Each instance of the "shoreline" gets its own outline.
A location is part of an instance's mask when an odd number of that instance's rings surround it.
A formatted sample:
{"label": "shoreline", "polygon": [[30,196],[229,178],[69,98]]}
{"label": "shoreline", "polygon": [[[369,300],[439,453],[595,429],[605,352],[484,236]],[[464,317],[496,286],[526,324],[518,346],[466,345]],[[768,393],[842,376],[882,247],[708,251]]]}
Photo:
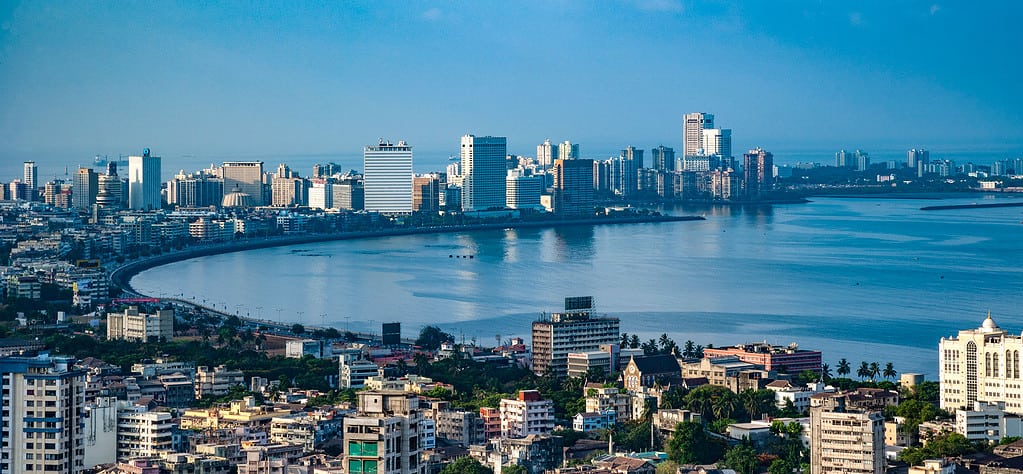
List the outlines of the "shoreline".
{"label": "shoreline", "polygon": [[364,231],[277,237],[254,240],[231,241],[179,250],[126,263],[112,270],[109,277],[111,287],[133,295],[146,296],[135,291],[130,282],[133,277],[143,271],[172,263],[205,256],[276,247],[336,241],[398,236],[468,232],[491,230],[526,228],[554,228],[558,227],[694,221],[706,219],[700,216],[682,216],[651,215],[645,216],[578,219],[551,221],[527,221],[496,223],[485,223],[438,227],[391,229],[375,231]]}

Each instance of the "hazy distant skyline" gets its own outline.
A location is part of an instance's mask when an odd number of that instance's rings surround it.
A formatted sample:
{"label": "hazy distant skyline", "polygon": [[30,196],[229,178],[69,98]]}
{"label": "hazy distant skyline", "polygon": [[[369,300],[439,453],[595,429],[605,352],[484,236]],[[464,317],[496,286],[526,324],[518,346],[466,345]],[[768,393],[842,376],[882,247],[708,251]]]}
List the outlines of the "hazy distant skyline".
{"label": "hazy distant skyline", "polygon": [[648,148],[662,144],[681,150],[681,115],[692,111],[714,112],[718,127],[733,129],[735,154],[751,148],[943,147],[1018,150],[1023,142],[1022,42],[1015,34],[1023,6],[1013,1],[985,5],[935,2],[686,2],[667,0],[591,2],[224,2],[210,5],[190,2],[3,2],[0,9],[0,159],[9,160],[48,155],[87,156],[152,148],[163,157],[337,153],[354,154],[381,137],[408,141],[419,152],[456,153],[461,134],[508,136],[509,152],[530,155],[544,138],[581,143],[583,157],[600,158],[627,145]]}

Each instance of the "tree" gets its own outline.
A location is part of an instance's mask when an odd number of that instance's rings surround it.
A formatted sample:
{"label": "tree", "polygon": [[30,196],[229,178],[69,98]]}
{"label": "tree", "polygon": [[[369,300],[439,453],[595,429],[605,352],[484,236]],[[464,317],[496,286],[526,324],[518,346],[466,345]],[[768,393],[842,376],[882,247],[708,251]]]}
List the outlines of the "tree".
{"label": "tree", "polygon": [[678,474],[680,465],[670,460],[669,461],[665,461],[657,465],[655,472],[655,474]]}
{"label": "tree", "polygon": [[725,452],[723,464],[727,467],[733,469],[739,474],[754,474],[757,464],[757,453],[752,447],[744,445],[738,445]]}
{"label": "tree", "polygon": [[465,456],[449,464],[440,471],[440,474],[493,474],[492,470],[486,467],[471,457]]}
{"label": "tree", "polygon": [[624,332],[621,335],[620,346],[623,348],[627,348],[629,345],[629,334]]}
{"label": "tree", "polygon": [[864,380],[871,375],[871,371],[869,366],[867,362],[862,361],[860,366],[857,370],[857,376]]}
{"label": "tree", "polygon": [[517,465],[502,466],[502,474],[528,474],[528,472],[525,468],[521,466],[516,464]]}
{"label": "tree", "polygon": [[732,391],[727,391],[719,394],[713,401],[713,412],[716,418],[720,419],[731,418],[731,415],[735,412],[739,405],[738,397]]}
{"label": "tree", "polygon": [[881,375],[882,371],[878,362],[870,362],[869,368],[870,372],[870,377],[873,382],[877,377]]}
{"label": "tree", "polygon": [[849,362],[843,357],[839,362],[836,371],[839,376],[846,376],[850,374],[851,370]]}
{"label": "tree", "polygon": [[629,348],[635,349],[640,347],[641,345],[639,336],[636,334],[632,334],[630,337],[629,344]]}
{"label": "tree", "polygon": [[305,329],[303,325],[296,323],[291,327],[291,331],[293,334],[300,335],[304,333]]}
{"label": "tree", "polygon": [[422,328],[419,336],[416,341],[416,344],[426,350],[436,350],[440,347],[442,343],[454,341],[454,337],[450,334],[446,333],[436,326],[429,325]]}
{"label": "tree", "polygon": [[676,430],[668,442],[667,451],[669,460],[682,464],[695,464],[701,461],[700,455],[703,450],[702,448],[707,442],[707,438],[702,426],[694,422],[681,422],[676,426]]}
{"label": "tree", "polygon": [[832,374],[830,366],[826,363],[825,362],[822,366],[821,372],[821,376],[824,381],[825,381],[829,380],[832,376]]}
{"label": "tree", "polygon": [[882,374],[885,379],[893,379],[896,377],[897,373],[894,368],[892,362],[887,362],[883,370]]}
{"label": "tree", "polygon": [[770,465],[768,469],[768,474],[792,474],[794,467],[792,463],[784,459],[779,458],[774,460]]}
{"label": "tree", "polygon": [[695,357],[695,351],[696,353],[695,344],[692,340],[687,340],[684,345],[683,352],[682,354],[684,358],[691,358]]}

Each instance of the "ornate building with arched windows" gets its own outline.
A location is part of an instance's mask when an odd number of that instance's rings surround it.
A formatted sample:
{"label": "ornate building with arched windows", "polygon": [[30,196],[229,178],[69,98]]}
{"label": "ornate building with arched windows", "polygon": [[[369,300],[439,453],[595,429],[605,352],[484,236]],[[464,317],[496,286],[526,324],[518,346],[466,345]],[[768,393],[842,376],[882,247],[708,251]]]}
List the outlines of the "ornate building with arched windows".
{"label": "ornate building with arched windows", "polygon": [[957,336],[941,339],[939,346],[939,373],[941,393],[940,405],[942,409],[951,411],[962,408],[972,408],[975,402],[1005,402],[1005,412],[1023,414],[1023,380],[1020,368],[1020,354],[1023,350],[1023,335],[1010,333],[998,327],[989,314],[978,329],[961,330]]}

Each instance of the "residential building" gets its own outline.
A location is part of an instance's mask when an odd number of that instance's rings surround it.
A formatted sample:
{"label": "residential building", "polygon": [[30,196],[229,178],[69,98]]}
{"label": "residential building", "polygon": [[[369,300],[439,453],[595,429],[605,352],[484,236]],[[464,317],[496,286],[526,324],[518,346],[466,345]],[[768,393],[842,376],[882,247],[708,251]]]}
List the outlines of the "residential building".
{"label": "residential building", "polygon": [[346,417],[344,421],[344,464],[349,474],[366,473],[391,474],[426,474],[427,464],[421,460],[422,440],[421,424],[424,416],[419,406],[419,399],[417,395],[395,391],[362,391],[358,394],[358,409],[354,416]]}
{"label": "residential building", "polygon": [[561,436],[539,435],[534,434],[521,438],[512,438],[490,439],[486,445],[475,445],[470,447],[469,455],[486,466],[492,466],[498,462],[503,466],[517,465],[523,467],[528,474],[540,474],[552,472],[556,467],[563,465],[564,455]]}
{"label": "residential building", "polygon": [[731,387],[744,371],[756,370],[756,365],[741,361],[737,356],[724,356],[726,357],[705,358],[698,361],[684,363],[681,368],[683,378],[706,378],[708,383],[712,385]]}
{"label": "residential building", "polygon": [[461,159],[462,193],[462,212],[482,211],[494,208],[504,209],[506,196],[505,182],[507,167],[505,162],[507,153],[507,141],[505,137],[501,137],[465,135],[461,139],[461,146],[460,155]]}
{"label": "residential building", "polygon": [[278,171],[271,179],[271,200],[270,205],[276,207],[283,207],[300,206],[306,204],[306,180],[297,176],[284,164],[280,164]]}
{"label": "residential building", "polygon": [[675,354],[661,354],[657,355],[632,357],[621,373],[625,390],[636,391],[643,387],[653,387],[657,385],[665,386],[674,385],[682,381],[682,371],[677,358]]}
{"label": "residential building", "polygon": [[939,360],[940,408],[950,411],[972,408],[976,402],[1004,403],[1006,413],[1023,414],[1023,380],[1020,369],[1020,353],[1023,348],[1023,337],[1000,328],[989,314],[978,329],[960,330],[958,335],[940,339],[939,345]]}
{"label": "residential building", "polygon": [[[907,167],[911,169],[917,169],[921,164],[925,165],[929,163],[929,151],[922,149],[914,149],[907,151]],[[1019,173],[1023,170],[1016,169],[1016,172]]]}
{"label": "residential building", "polygon": [[85,405],[86,371],[74,368],[74,358],[53,356],[43,353],[36,357],[0,357],[0,377],[3,395],[2,414],[3,423],[0,429],[0,472],[14,474],[34,472],[59,472],[73,474],[85,472]]}
{"label": "residential building", "polygon": [[819,393],[834,392],[835,388],[820,382],[809,383],[802,387],[796,386],[790,382],[785,380],[777,380],[767,384],[765,388],[775,393],[775,401],[778,408],[783,409],[790,405],[795,409],[801,413],[805,413],[809,411],[811,397]]}
{"label": "residential building", "polygon": [[33,160],[23,162],[23,181],[29,190],[29,200],[33,200],[39,186],[38,179],[38,167]]}
{"label": "residential building", "polygon": [[172,339],[174,334],[174,310],[170,307],[159,309],[152,313],[141,313],[138,306],[129,306],[123,314],[109,313],[107,317],[107,340],[121,339],[146,342],[163,340],[168,341]]}
{"label": "residential building", "polygon": [[732,156],[732,129],[705,128],[702,130],[701,145],[703,149],[703,154],[709,156],[716,156],[726,160]]}
{"label": "residential building", "polygon": [[73,183],[71,199],[71,207],[78,209],[90,209],[95,202],[98,192],[98,176],[92,168],[79,167],[73,178]]}
{"label": "residential building", "polygon": [[221,205],[224,199],[225,189],[223,179],[206,172],[191,173],[187,174],[182,171],[167,183],[167,204],[183,208],[200,208]]}
{"label": "residential building", "polygon": [[618,344],[601,345],[599,349],[594,351],[576,352],[567,354],[567,377],[585,377],[592,371],[598,371],[606,375],[610,375],[620,371],[622,367],[621,360],[621,350]]}
{"label": "residential building", "polygon": [[212,431],[225,430],[245,432],[259,431],[265,437],[267,429],[273,418],[291,415],[291,410],[278,409],[268,405],[257,405],[254,397],[248,396],[240,400],[234,400],[226,407],[199,408],[187,409],[182,412],[180,419],[180,428],[184,430],[192,430],[199,431],[208,430]]}
{"label": "residential building", "polygon": [[616,420],[624,421],[630,419],[630,396],[625,393],[620,393],[619,389],[615,387],[605,387],[599,384],[588,384],[583,388],[585,395],[585,411],[591,413],[601,413],[613,410],[616,414]]}
{"label": "residential building", "polygon": [[395,144],[381,139],[377,146],[364,146],[364,176],[365,210],[392,215],[411,214],[413,210],[413,154],[412,147],[402,140]]}
{"label": "residential building", "polygon": [[667,172],[671,172],[675,170],[675,152],[673,148],[660,145],[656,148],[651,149],[651,164],[654,169]]}
{"label": "residential building", "polygon": [[129,208],[133,210],[153,210],[162,208],[161,189],[161,161],[160,157],[151,156],[150,151],[147,147],[141,156],[129,156],[129,174],[128,178],[129,188]]}
{"label": "residential building", "polygon": [[616,421],[616,412],[613,410],[607,410],[602,412],[592,412],[578,413],[573,419],[572,429],[576,431],[585,432],[614,428]]}
{"label": "residential building", "polygon": [[297,444],[303,446],[306,451],[312,451],[320,449],[329,442],[339,440],[343,432],[343,422],[344,418],[341,413],[336,413],[332,411],[303,413],[272,418],[270,422],[269,442],[279,444]]}
{"label": "residential building", "polygon": [[758,147],[744,154],[744,177],[743,181],[746,199],[755,199],[772,190],[774,182],[774,175],[773,154]]}
{"label": "residential building", "polygon": [[711,358],[729,356],[735,356],[741,361],[753,364],[765,370],[791,374],[798,374],[804,371],[812,371],[820,374],[822,367],[822,355],[820,351],[799,349],[798,345],[794,343],[787,346],[776,346],[763,342],[761,343],[750,343],[718,348],[705,348],[703,352],[705,358]]}
{"label": "residential building", "polygon": [[553,173],[554,177],[553,196],[553,213],[565,217],[591,217],[594,213],[593,161],[588,159],[559,159],[555,161]]}
{"label": "residential building", "polygon": [[548,137],[542,144],[538,145],[536,155],[537,163],[542,169],[546,169],[552,166],[555,160],[559,159],[559,152],[560,146],[552,144]]}
{"label": "residential building", "polygon": [[554,428],[554,414],[553,401],[542,399],[538,390],[519,390],[516,399],[502,399],[500,403],[501,435],[505,438],[519,438],[534,434],[549,434]]}
{"label": "residential building", "polygon": [[368,378],[379,374],[379,366],[373,361],[362,359],[361,354],[342,353],[339,358],[339,375],[340,387],[343,389],[358,389],[363,388],[365,382]]}
{"label": "residential building", "polygon": [[884,415],[881,411],[855,408],[846,404],[847,398],[839,394],[820,394],[821,405],[811,408],[811,440],[810,444],[811,460],[811,474],[820,474],[838,472],[853,474],[885,474],[885,441]]}
{"label": "residential building", "polygon": [[[308,355],[318,358],[324,358],[325,342],[313,339],[291,339],[286,341],[285,346],[285,357],[290,358],[302,358]],[[328,347],[326,357],[330,356]]]}
{"label": "residential building", "polygon": [[242,370],[229,370],[222,364],[211,369],[207,366],[201,366],[197,368],[195,383],[195,398],[200,399],[207,397],[216,397],[225,395],[229,393],[231,387],[240,385],[245,387],[245,379]]}
{"label": "residential building", "polygon": [[117,398],[113,396],[93,396],[90,402],[89,397],[89,374],[86,378],[86,399],[84,421],[85,454],[84,461],[84,468],[89,469],[101,464],[110,464],[116,462],[117,444],[117,427],[119,404]]}
{"label": "residential building", "polygon": [[171,451],[173,432],[177,426],[173,415],[168,412],[147,411],[146,407],[138,406],[132,406],[119,410],[117,417],[117,460],[125,461],[131,458],[155,456],[162,452]]}
{"label": "residential building", "polygon": [[499,408],[491,407],[480,407],[480,415],[483,425],[485,439],[489,440],[501,437],[502,432],[501,413]]}
{"label": "residential building", "polygon": [[251,162],[224,162],[220,169],[221,177],[223,180],[223,188],[225,191],[238,189],[241,193],[249,195],[252,200],[251,206],[262,206],[266,204],[263,195],[263,162],[259,161],[253,161]]}
{"label": "residential building", "polygon": [[567,140],[558,145],[558,151],[557,156],[553,159],[580,159],[580,151],[579,144],[574,144]]}
{"label": "residential building", "polygon": [[705,148],[703,141],[704,135],[702,130],[714,128],[714,115],[700,112],[684,114],[683,119],[683,156],[691,156],[702,155]]}
{"label": "residential building", "polygon": [[244,462],[238,465],[237,474],[284,474],[292,471],[288,468],[297,465],[299,460],[305,453],[303,445],[297,444],[272,444],[250,446],[243,449]]}
{"label": "residential building", "polygon": [[539,375],[550,375],[556,377],[563,377],[567,375],[568,353],[598,350],[602,344],[615,344],[620,340],[619,319],[614,317],[597,317],[593,315],[592,297],[566,298],[565,312],[542,315],[540,319],[532,323],[533,372]]}
{"label": "residential building", "polygon": [[990,444],[998,444],[1004,437],[1021,437],[1021,419],[1020,415],[1006,414],[1004,402],[981,402],[977,401],[971,409],[956,409],[955,414],[955,431],[964,436],[970,441],[980,441]]}
{"label": "residential building", "polygon": [[[436,436],[465,447],[485,441],[484,423],[479,413],[470,411],[445,409],[435,412],[433,417],[435,424]],[[500,435],[499,412],[498,410],[498,427],[497,434]]]}
{"label": "residential building", "polygon": [[127,196],[124,190],[124,183],[117,173],[117,163],[112,161],[108,163],[106,173],[98,176],[98,188],[96,200],[96,204],[101,208],[108,209],[122,209],[127,202]]}

